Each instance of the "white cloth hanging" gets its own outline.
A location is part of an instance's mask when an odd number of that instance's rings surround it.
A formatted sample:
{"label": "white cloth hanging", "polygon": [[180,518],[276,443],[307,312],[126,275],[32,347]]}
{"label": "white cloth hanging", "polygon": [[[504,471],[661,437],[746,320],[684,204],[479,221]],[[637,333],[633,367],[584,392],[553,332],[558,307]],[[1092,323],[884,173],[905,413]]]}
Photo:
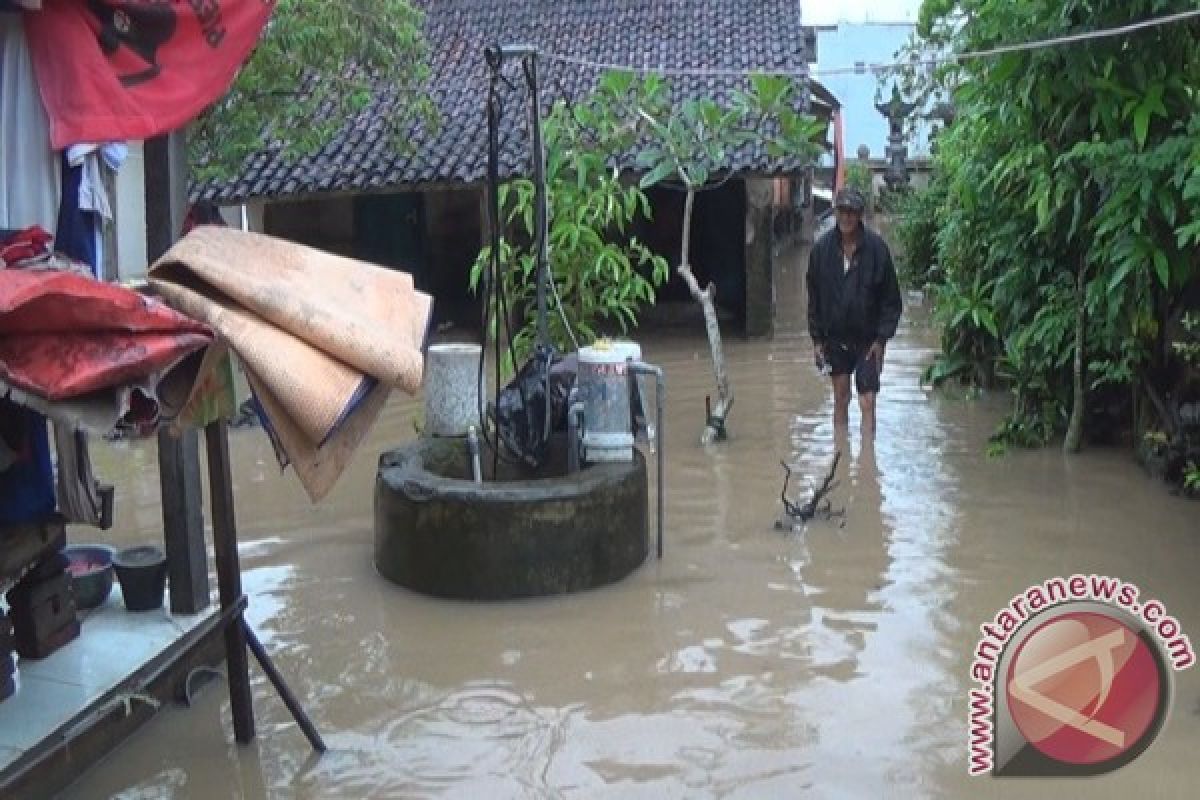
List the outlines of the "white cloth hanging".
{"label": "white cloth hanging", "polygon": [[0,12],[0,117],[4,122],[0,127],[0,228],[21,229],[36,225],[51,233],[56,228],[62,189],[60,160],[50,144],[48,119],[40,97],[24,32],[23,14]]}
{"label": "white cloth hanging", "polygon": [[66,149],[66,161],[72,167],[81,167],[78,203],[80,210],[96,213],[95,238],[96,263],[94,276],[98,279],[103,279],[104,251],[104,226],[113,222],[112,204],[105,186],[103,171],[107,169],[115,173],[120,169],[128,155],[128,146],[124,142],[86,143],[72,145]]}
{"label": "white cloth hanging", "polygon": [[87,211],[92,211],[109,221],[114,218],[109,197],[104,184],[102,169],[106,168],[114,172],[118,171],[127,157],[128,149],[124,142],[112,142],[110,143],[90,143],[73,145],[67,148],[67,161],[72,167],[81,166],[82,170],[79,194],[79,209]]}

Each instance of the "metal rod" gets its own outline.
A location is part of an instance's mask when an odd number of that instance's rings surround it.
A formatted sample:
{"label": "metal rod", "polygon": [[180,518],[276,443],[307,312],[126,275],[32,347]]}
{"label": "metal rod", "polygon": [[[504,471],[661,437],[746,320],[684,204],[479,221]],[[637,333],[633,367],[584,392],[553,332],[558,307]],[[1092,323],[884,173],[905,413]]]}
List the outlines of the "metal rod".
{"label": "metal rod", "polygon": [[644,363],[630,361],[629,368],[631,376],[639,373],[655,375],[656,381],[656,435],[658,439],[658,447],[656,455],[657,483],[657,557],[661,560],[663,553],[664,523],[664,463],[665,449],[664,424],[665,389],[665,376],[663,370],[659,367]]}
{"label": "metal rod", "polygon": [[573,389],[568,402],[568,433],[567,437],[568,457],[568,473],[574,473],[579,471],[581,467],[581,447],[580,438],[582,434],[582,421],[584,417],[584,403],[576,401],[577,389]]}
{"label": "metal rod", "polygon": [[666,443],[664,433],[665,377],[660,368],[656,374],[656,433],[658,444],[656,455],[657,477],[657,512],[658,522],[657,557],[661,560],[663,553],[664,521],[664,500],[665,488],[664,467]]}
{"label": "metal rod", "polygon": [[[530,101],[535,197],[535,215],[537,231],[537,340],[540,347],[550,347],[547,317],[547,286],[549,278],[548,243],[548,205],[545,175],[545,152],[543,143],[537,68],[537,53],[536,48],[524,56]],[[552,425],[550,364],[547,364],[544,390],[545,406],[543,424],[543,441],[550,438]]]}
{"label": "metal rod", "polygon": [[469,426],[467,436],[468,449],[471,462],[472,476],[475,483],[482,483],[481,458],[479,437],[474,426]]}
{"label": "metal rod", "polygon": [[321,736],[273,663],[264,647],[243,617],[241,627],[247,644],[261,667],[315,751],[319,753],[325,753],[327,748]]}
{"label": "metal rod", "polygon": [[547,230],[548,220],[547,197],[545,182],[545,154],[543,145],[537,70],[537,55],[535,50],[526,56],[528,88],[530,92],[532,124],[533,170],[534,177],[537,247],[537,296],[538,344],[549,344],[547,322],[547,287],[548,253]]}
{"label": "metal rod", "polygon": [[[212,521],[215,558],[221,608],[226,611],[242,598],[241,580],[226,423],[221,419],[205,427],[210,484]],[[244,628],[240,625],[228,625],[225,630],[225,643],[232,716],[236,741],[244,745],[255,738],[255,724]]]}

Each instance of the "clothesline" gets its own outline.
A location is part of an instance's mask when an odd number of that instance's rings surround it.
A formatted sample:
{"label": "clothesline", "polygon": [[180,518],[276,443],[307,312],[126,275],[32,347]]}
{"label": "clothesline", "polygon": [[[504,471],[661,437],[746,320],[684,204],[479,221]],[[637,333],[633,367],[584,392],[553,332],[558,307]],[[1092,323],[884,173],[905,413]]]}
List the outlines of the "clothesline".
{"label": "clothesline", "polygon": [[1026,52],[1075,44],[1082,42],[1127,35],[1151,28],[1172,25],[1200,18],[1200,8],[1119,26],[1006,45],[975,51],[952,53],[881,64],[861,64],[813,69],[806,65],[795,67],[757,67],[735,68],[700,67],[677,67],[665,65],[639,65],[593,60],[552,51],[538,51],[538,58],[594,69],[671,76],[710,77],[749,77],[759,75],[804,78],[814,73],[817,77],[850,74],[859,74],[869,71],[876,74],[916,66],[932,66],[969,61],[1017,52]]}

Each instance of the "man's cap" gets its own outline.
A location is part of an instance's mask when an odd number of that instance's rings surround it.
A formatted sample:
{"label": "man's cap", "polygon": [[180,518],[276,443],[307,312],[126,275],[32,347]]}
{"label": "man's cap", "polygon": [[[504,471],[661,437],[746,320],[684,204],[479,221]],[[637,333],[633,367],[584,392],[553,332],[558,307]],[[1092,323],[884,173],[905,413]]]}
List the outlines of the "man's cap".
{"label": "man's cap", "polygon": [[866,203],[862,193],[857,189],[853,187],[847,187],[842,189],[837,193],[834,205],[836,209],[847,209],[861,214],[865,209]]}

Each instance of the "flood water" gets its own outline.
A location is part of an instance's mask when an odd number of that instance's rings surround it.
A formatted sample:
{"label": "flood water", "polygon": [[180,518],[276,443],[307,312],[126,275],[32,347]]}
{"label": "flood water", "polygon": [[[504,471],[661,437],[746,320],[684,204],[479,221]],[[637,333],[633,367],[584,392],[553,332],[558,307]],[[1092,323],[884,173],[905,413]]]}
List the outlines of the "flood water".
{"label": "flood water", "polygon": [[[225,684],[208,685],[191,709],[167,709],[66,793],[70,798],[628,798],[1194,796],[1200,768],[1200,668],[1176,674],[1171,715],[1156,742],[1137,761],[1107,776],[1079,782],[967,778],[966,728],[970,662],[980,627],[1024,588],[1056,575],[1093,572],[1122,577],[1158,598],[1200,644],[1200,505],[1171,496],[1139,471],[1125,451],[1091,450],[1067,459],[1056,448],[987,460],[983,448],[1006,400],[921,389],[918,376],[935,354],[936,334],[913,301],[887,357],[876,444],[863,444],[854,407],[849,441],[835,442],[827,382],[816,374],[801,309],[802,264],[796,252],[785,254],[778,285],[780,330],[771,341],[726,341],[736,399],[729,441],[706,451],[697,444],[713,382],[702,330],[642,335],[646,359],[665,366],[668,383],[666,551],[616,586],[568,596],[495,604],[451,602],[419,596],[386,582],[373,571],[372,497],[378,452],[412,438],[420,401],[397,396],[331,497],[313,507],[292,474],[280,475],[262,431],[231,433],[248,617],[331,747],[318,761],[256,665],[252,666],[259,738],[247,748],[234,745]],[[96,447],[99,475],[119,482],[116,544],[155,539],[161,534],[153,442]],[[813,479],[824,473],[837,446],[845,450],[835,505],[845,507],[845,523],[814,521],[802,533],[777,532],[783,459]]]}

